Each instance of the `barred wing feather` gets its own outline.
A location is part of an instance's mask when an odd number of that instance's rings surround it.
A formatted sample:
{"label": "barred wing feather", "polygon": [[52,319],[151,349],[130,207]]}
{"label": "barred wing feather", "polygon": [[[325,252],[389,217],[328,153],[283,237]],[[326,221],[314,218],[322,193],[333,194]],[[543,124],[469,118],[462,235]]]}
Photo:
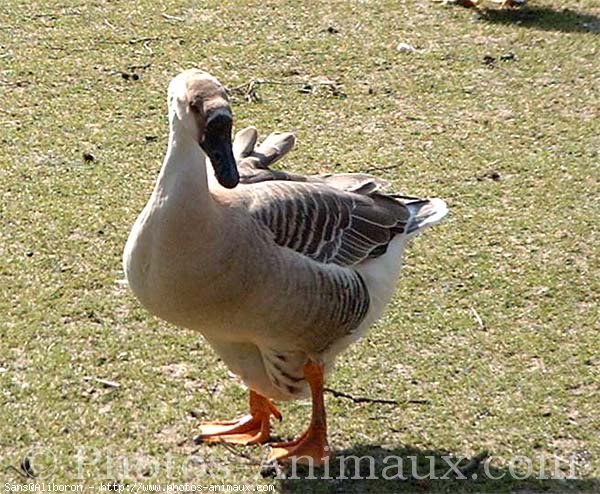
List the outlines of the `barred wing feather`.
{"label": "barred wing feather", "polygon": [[373,191],[374,187],[364,187],[365,193],[345,191],[320,183],[281,181],[270,181],[252,185],[252,200],[249,206],[249,213],[272,232],[274,241],[279,245],[292,249],[316,261],[344,266],[354,266],[368,258],[381,256],[385,252],[389,243],[394,236],[405,231],[412,215],[409,207],[402,200]]}

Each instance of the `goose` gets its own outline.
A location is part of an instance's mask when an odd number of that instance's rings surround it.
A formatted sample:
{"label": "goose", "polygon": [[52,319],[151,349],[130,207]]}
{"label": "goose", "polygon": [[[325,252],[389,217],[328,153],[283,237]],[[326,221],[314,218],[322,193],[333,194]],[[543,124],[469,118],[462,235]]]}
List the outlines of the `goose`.
{"label": "goose", "polygon": [[[249,413],[238,419],[201,423],[198,441],[261,444],[270,441],[270,418],[282,419],[275,402],[312,398],[311,421],[306,431],[296,439],[272,444],[269,459],[276,462],[295,461],[320,465],[332,455],[327,436],[327,424],[323,393],[325,376],[330,372],[337,356],[351,344],[361,338],[382,313],[395,292],[405,248],[410,239],[445,216],[448,210],[443,199],[423,199],[382,192],[382,180],[363,174],[345,174],[317,179],[269,176],[264,180],[241,181],[231,140],[233,116],[225,87],[214,77],[196,68],[179,73],[168,86],[169,134],[166,155],[151,196],[131,230],[124,249],[123,262],[126,279],[135,296],[148,311],[167,322],[201,333],[227,366],[249,388]],[[255,145],[236,145],[237,160]]]}

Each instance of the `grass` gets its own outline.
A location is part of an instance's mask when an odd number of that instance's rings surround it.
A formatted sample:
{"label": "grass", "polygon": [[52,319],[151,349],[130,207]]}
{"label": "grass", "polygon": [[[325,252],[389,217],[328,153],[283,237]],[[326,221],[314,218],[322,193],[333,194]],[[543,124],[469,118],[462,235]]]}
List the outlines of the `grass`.
{"label": "grass", "polygon": [[[485,13],[430,2],[354,1],[342,2],[126,1],[4,1],[0,14],[0,187],[0,480],[25,482],[17,471],[26,456],[39,476],[59,482],[157,482],[272,483],[279,492],[590,492],[600,487],[599,191],[599,7],[593,0],[536,1],[521,12]],[[233,98],[237,129],[252,124],[262,132],[296,130],[297,149],[282,165],[298,173],[378,170],[405,194],[445,197],[452,211],[448,221],[412,243],[396,298],[381,322],[342,358],[328,386],[355,395],[399,400],[399,405],[363,403],[327,396],[332,444],[339,451],[377,456],[379,473],[383,455],[417,456],[422,464],[429,453],[469,458],[487,449],[496,475],[507,473],[512,456],[572,458],[577,480],[435,480],[262,480],[257,466],[266,448],[245,448],[242,456],[220,446],[201,446],[190,463],[191,446],[179,444],[198,430],[198,417],[229,418],[245,411],[245,392],[198,336],[151,318],[117,281],[123,277],[119,258],[131,224],[147,199],[164,153],[166,136],[165,93],[167,83],[182,67],[204,67],[231,88],[255,79],[294,82],[299,85],[259,85],[259,102]],[[301,432],[309,416],[306,402],[284,405],[285,420],[275,428],[282,437]],[[342,91],[298,92],[299,87],[324,77],[337,81]],[[414,54],[395,50],[400,41],[414,45]]]}

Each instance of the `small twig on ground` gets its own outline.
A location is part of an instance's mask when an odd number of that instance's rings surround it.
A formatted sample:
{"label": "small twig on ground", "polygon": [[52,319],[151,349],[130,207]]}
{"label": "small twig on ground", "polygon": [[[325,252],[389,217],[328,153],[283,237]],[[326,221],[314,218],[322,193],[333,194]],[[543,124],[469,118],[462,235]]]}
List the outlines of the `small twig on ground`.
{"label": "small twig on ground", "polygon": [[107,379],[95,378],[96,382],[108,388],[119,388],[120,384],[114,381],[106,380]]}
{"label": "small twig on ground", "polygon": [[135,44],[142,43],[150,41],[155,41],[159,39],[158,37],[143,37],[141,38],[131,39],[127,42],[130,44]]}
{"label": "small twig on ground", "polygon": [[[297,86],[301,86],[309,83],[302,81],[298,82],[290,81],[284,81],[264,80],[258,79],[260,80],[253,80],[234,87],[229,89],[229,91],[235,92],[243,89],[247,87],[252,87],[256,85],[274,85]],[[322,85],[331,85],[331,83],[320,83]],[[317,85],[319,83],[311,83]]]}
{"label": "small twig on ground", "polygon": [[150,63],[145,63],[147,64],[137,65],[128,65],[128,69],[132,71],[136,70],[137,69],[144,70],[150,68],[152,64]]}
{"label": "small twig on ground", "polygon": [[488,451],[482,451],[471,459],[467,464],[459,469],[461,473],[465,476],[467,476],[477,470],[482,461],[486,459],[489,455]]}
{"label": "small twig on ground", "polygon": [[330,88],[334,96],[346,96],[341,89],[341,85],[333,81],[326,80],[314,81],[281,81],[257,79],[228,89],[229,92],[233,94],[237,93],[242,95],[248,102],[257,101],[261,99],[256,92],[256,87],[260,85],[293,86],[299,86],[298,92],[312,92],[313,88],[319,86]]}
{"label": "small twig on ground", "polygon": [[260,465],[261,463],[248,454],[238,449],[230,444],[224,442],[222,443],[218,443],[216,444],[221,444],[223,447],[236,456],[243,458],[247,460],[248,460],[249,464],[256,465]]}
{"label": "small twig on ground", "polygon": [[184,22],[185,20],[183,18],[166,14],[167,13],[162,13],[162,17],[168,20],[171,20],[180,22]]}
{"label": "small twig on ground", "polygon": [[[225,442],[201,443],[203,442],[197,443],[195,438],[190,441],[195,444],[201,444],[202,446],[192,449],[189,453],[189,455],[193,455],[197,453],[202,449],[203,445],[208,444],[212,446],[214,445],[218,445],[222,446],[231,453],[238,457],[245,459],[251,465],[261,465],[261,463],[248,454],[236,448],[232,445]],[[189,439],[184,439],[179,442],[178,446],[183,446],[191,440]]]}
{"label": "small twig on ground", "polygon": [[485,330],[487,328],[486,327],[482,319],[474,307],[471,307],[471,311],[473,314],[473,315],[481,330]]}
{"label": "small twig on ground", "polygon": [[12,471],[16,473],[23,478],[33,478],[27,474],[22,471],[24,470],[19,469],[12,465],[8,465],[4,470],[5,472]]}
{"label": "small twig on ground", "polygon": [[127,39],[108,39],[98,40],[97,43],[100,44],[116,45],[125,44],[133,45],[137,44],[141,44],[148,49],[148,46],[151,42],[156,41],[163,39],[168,39],[174,41],[178,41],[184,39],[180,36],[164,36],[162,37],[146,37]]}
{"label": "small twig on ground", "polygon": [[366,173],[371,173],[381,171],[386,171],[398,168],[404,164],[402,163],[398,163],[396,164],[380,167],[374,167],[368,168],[363,172]]}
{"label": "small twig on ground", "polygon": [[51,13],[35,13],[31,14],[27,17],[35,19],[38,18],[48,18],[52,20],[56,20],[60,14],[60,16],[77,16],[81,15],[81,12],[77,10],[71,10],[73,11],[61,12],[59,13],[61,14]]}
{"label": "small twig on ground", "polygon": [[[63,46],[58,46],[46,45],[46,46],[49,50],[60,51],[68,51],[69,53],[82,52],[86,52],[90,50],[87,48],[75,48]],[[55,57],[52,59],[56,59],[59,57]]]}
{"label": "small twig on ground", "polygon": [[341,398],[349,399],[355,403],[374,403],[383,404],[398,405],[406,403],[419,404],[427,404],[431,403],[427,400],[407,400],[403,401],[387,399],[378,398],[358,397],[326,387],[324,391],[329,393],[336,397]]}
{"label": "small twig on ground", "polygon": [[29,18],[36,19],[49,18],[47,19],[55,20],[57,19],[57,15],[52,13],[36,13],[30,15]]}
{"label": "small twig on ground", "polygon": [[178,447],[183,447],[186,443],[190,442],[190,440],[189,438],[185,438],[180,440],[176,443]]}

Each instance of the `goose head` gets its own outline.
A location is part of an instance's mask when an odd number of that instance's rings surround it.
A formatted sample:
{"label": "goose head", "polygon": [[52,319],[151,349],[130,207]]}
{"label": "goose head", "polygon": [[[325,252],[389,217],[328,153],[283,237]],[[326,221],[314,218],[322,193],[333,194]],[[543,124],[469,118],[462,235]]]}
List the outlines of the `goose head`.
{"label": "goose head", "polygon": [[168,93],[169,115],[173,132],[182,133],[196,142],[210,160],[214,169],[217,180],[223,187],[234,188],[239,182],[239,176],[232,148],[232,140],[231,136],[233,117],[227,94],[224,88],[217,79],[205,72],[195,69],[183,72],[174,78],[169,85]]}

